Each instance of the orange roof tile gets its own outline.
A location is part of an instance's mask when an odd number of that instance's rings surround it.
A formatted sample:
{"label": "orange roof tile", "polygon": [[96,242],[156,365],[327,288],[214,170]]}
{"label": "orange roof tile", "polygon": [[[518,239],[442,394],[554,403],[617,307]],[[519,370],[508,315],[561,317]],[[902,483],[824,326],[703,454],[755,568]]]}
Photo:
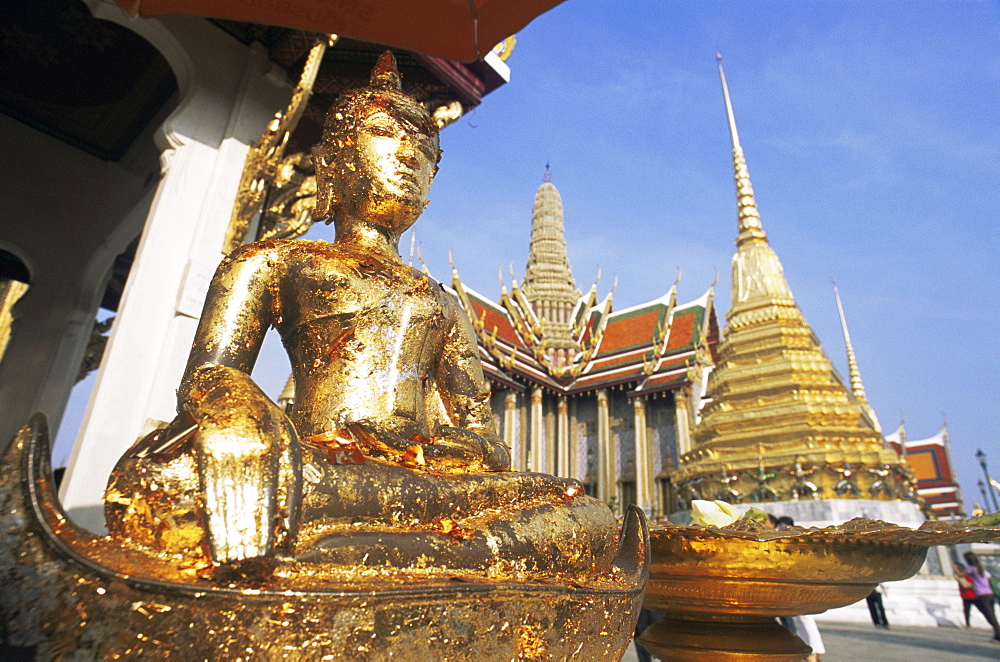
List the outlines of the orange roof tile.
{"label": "orange roof tile", "polygon": [[608,322],[602,338],[599,350],[600,356],[644,344],[650,344],[663,313],[663,308],[659,306],[655,308],[642,310],[635,313],[618,317],[612,315]]}
{"label": "orange roof tile", "polygon": [[670,327],[670,332],[667,344],[667,351],[684,347],[688,347],[693,344],[695,327],[699,316],[696,310],[685,311],[681,314],[673,317]]}

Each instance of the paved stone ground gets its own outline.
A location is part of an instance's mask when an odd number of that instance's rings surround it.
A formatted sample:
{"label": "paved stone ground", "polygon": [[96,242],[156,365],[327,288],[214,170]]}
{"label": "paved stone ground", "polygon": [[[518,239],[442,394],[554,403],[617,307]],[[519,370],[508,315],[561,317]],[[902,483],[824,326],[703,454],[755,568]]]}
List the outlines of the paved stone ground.
{"label": "paved stone ground", "polygon": [[828,652],[821,657],[824,662],[860,662],[868,660],[882,662],[934,662],[938,661],[965,662],[988,660],[1000,660],[1000,644],[991,643],[991,634],[990,630],[940,627],[904,627],[882,630],[856,624],[820,623],[820,629]]}
{"label": "paved stone ground", "polygon": [[[901,627],[888,630],[875,629],[870,625],[821,622],[820,627],[827,652],[822,657],[822,662],[968,662],[988,660],[1000,660],[1000,644],[991,643],[990,630],[941,627]],[[621,662],[638,662],[634,647],[630,647]]]}

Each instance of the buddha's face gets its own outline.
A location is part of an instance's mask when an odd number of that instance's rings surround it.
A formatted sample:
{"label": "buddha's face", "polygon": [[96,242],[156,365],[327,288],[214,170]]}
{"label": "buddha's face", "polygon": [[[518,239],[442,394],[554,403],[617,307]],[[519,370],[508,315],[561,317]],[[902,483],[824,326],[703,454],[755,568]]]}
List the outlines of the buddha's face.
{"label": "buddha's face", "polygon": [[430,186],[436,167],[438,148],[437,136],[425,133],[426,119],[421,117],[422,109],[414,103],[406,104],[389,95],[378,95],[367,99],[354,113],[354,126],[339,138],[340,150],[323,153],[317,166],[321,186],[325,183],[335,188],[339,203],[347,214],[382,227],[398,235],[414,223],[426,204]]}

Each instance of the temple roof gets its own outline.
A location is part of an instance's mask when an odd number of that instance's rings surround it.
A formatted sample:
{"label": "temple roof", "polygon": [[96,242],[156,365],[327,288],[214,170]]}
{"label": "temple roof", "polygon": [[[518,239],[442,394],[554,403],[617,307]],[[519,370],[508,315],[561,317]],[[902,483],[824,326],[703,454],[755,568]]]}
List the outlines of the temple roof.
{"label": "temple roof", "polygon": [[937,516],[964,515],[963,503],[956,475],[951,460],[949,441],[945,425],[935,436],[918,440],[906,440],[905,427],[901,424],[896,431],[884,437],[894,450],[904,456],[917,481],[917,493]]}
{"label": "temple roof", "polygon": [[527,317],[517,303],[519,293],[516,283],[511,294],[504,291],[498,303],[464,286],[456,273],[453,280],[453,290],[472,320],[478,339],[484,371],[494,382],[516,390],[524,390],[536,385],[558,393],[575,394],[611,387],[626,389],[631,396],[668,391],[693,382],[702,365],[711,361],[711,353],[719,336],[711,290],[695,301],[677,305],[675,288],[659,299],[618,311],[612,311],[610,295],[598,303],[593,288],[588,296],[580,298],[577,330],[583,348],[562,369],[550,365],[539,350],[544,332]]}

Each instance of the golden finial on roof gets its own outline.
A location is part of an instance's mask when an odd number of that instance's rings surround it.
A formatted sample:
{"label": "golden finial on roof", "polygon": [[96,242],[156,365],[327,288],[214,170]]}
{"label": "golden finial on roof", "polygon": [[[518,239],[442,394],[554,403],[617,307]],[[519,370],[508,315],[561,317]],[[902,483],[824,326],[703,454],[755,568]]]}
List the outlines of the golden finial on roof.
{"label": "golden finial on roof", "polygon": [[429,271],[427,266],[422,256],[421,246],[418,242],[417,249],[417,258],[421,266],[421,272],[425,274],[425,275],[429,275]]}

